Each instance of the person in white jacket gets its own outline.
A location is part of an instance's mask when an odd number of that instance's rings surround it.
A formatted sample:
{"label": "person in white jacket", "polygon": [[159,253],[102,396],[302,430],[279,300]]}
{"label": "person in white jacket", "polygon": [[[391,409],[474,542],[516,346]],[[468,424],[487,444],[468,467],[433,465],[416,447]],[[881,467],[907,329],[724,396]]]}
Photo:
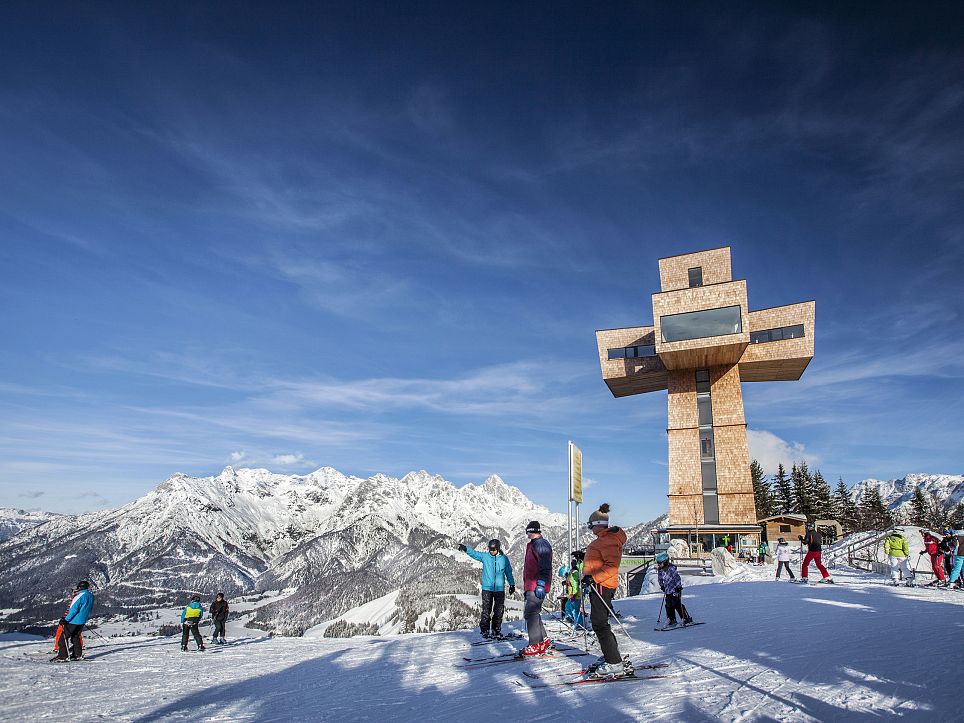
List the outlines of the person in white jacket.
{"label": "person in white jacket", "polygon": [[790,560],[790,548],[784,537],[780,537],[774,552],[774,556],[777,561],[776,579],[780,578],[782,569],[785,568],[791,580],[795,578],[789,564]]}

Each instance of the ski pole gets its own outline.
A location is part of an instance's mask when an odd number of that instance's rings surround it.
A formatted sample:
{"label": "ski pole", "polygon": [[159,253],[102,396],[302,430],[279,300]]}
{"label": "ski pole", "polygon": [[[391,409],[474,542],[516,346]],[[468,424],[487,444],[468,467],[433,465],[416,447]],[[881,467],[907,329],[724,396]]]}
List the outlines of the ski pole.
{"label": "ski pole", "polygon": [[665,595],[664,595],[662,596],[661,597],[661,603],[660,607],[656,624],[659,625],[661,621],[661,615],[663,607],[665,603]]}
{"label": "ski pole", "polygon": [[639,653],[638,643],[628,632],[617,615],[615,613],[602,597],[600,593],[591,586],[589,588],[595,592],[596,596],[603,604],[609,613],[615,618],[621,629]]}

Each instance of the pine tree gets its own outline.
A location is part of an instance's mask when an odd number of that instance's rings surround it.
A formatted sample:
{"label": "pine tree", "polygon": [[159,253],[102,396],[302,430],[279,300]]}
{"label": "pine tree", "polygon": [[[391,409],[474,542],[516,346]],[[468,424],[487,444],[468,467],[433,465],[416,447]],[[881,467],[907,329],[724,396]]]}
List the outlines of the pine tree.
{"label": "pine tree", "polygon": [[964,529],[964,501],[961,501],[951,512],[949,518],[949,524],[955,529]]}
{"label": "pine tree", "polygon": [[878,487],[872,487],[865,493],[859,509],[860,517],[860,526],[862,530],[877,530],[882,531],[892,526],[892,518],[891,514],[884,504]]}
{"label": "pine tree", "polygon": [[796,511],[796,504],[795,504],[791,482],[787,475],[784,467],[781,462],[778,466],[777,473],[773,480],[773,489],[775,494],[774,505],[777,514],[788,514]]}
{"label": "pine tree", "polygon": [[840,478],[835,489],[833,500],[834,517],[842,526],[845,534],[849,534],[857,529],[859,521],[859,515],[856,503],[853,500],[842,478]]}
{"label": "pine tree", "polygon": [[942,531],[949,525],[949,514],[943,503],[937,495],[933,492],[929,492],[926,499],[927,515],[927,526],[934,531]]}
{"label": "pine tree", "polygon": [[921,487],[916,487],[914,491],[913,497],[910,505],[909,524],[915,526],[924,527],[928,527],[928,501]]}
{"label": "pine tree", "polygon": [[812,495],[814,502],[814,514],[816,519],[831,519],[834,513],[834,507],[833,494],[829,485],[822,475],[820,471],[816,470],[813,475],[812,480]]}
{"label": "pine tree", "polygon": [[750,470],[754,493],[755,503],[756,519],[758,520],[766,518],[776,514],[774,494],[769,481],[765,475],[762,467],[757,460],[751,460]]}
{"label": "pine tree", "polygon": [[813,498],[813,480],[805,461],[792,466],[791,475],[793,495],[797,512],[804,515],[811,520],[815,518],[815,501]]}

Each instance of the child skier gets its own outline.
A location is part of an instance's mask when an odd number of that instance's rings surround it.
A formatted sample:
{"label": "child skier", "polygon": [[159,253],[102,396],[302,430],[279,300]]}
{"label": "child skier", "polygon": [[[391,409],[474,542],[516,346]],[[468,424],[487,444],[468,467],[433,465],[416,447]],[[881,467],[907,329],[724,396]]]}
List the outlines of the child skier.
{"label": "child skier", "polygon": [[200,595],[196,594],[192,596],[191,601],[184,609],[181,616],[182,629],[181,646],[181,651],[188,651],[187,647],[189,636],[192,635],[199,651],[204,651],[205,649],[201,635],[199,631],[199,623],[204,611],[203,607],[200,603]]}
{"label": "child skier", "polygon": [[212,643],[221,644],[225,644],[225,627],[229,609],[228,603],[225,599],[224,594],[219,592],[216,597],[210,608],[210,613],[213,623],[213,628]]}
{"label": "child skier", "polygon": [[529,540],[524,557],[524,592],[525,598],[524,617],[527,627],[529,644],[519,653],[520,657],[544,655],[549,651],[551,645],[541,618],[542,605],[552,581],[552,546],[542,535],[540,522],[533,520],[525,527]]}
{"label": "child skier", "polygon": [[778,543],[775,549],[775,558],[777,562],[776,579],[780,579],[781,571],[785,568],[789,576],[790,580],[794,580],[795,578],[789,564],[790,560],[790,547],[785,538],[782,537],[778,539]]}
{"label": "child skier", "polygon": [[908,542],[904,535],[904,530],[896,527],[884,541],[884,553],[888,556],[888,560],[891,571],[892,585],[898,586],[901,574],[907,587],[914,587],[914,574],[910,569],[908,561],[909,553]]}
{"label": "child skier", "polygon": [[[956,588],[961,589],[964,585],[964,573],[961,572],[964,570],[964,529],[956,529],[954,533],[957,545],[955,553],[955,564],[948,579],[948,585],[953,584]],[[962,579],[958,579],[960,575]]]}
{"label": "child skier", "polygon": [[581,583],[583,577],[584,559],[585,553],[581,551],[574,551],[570,565],[561,567],[558,574],[563,578],[563,616],[571,622],[574,628],[582,628],[584,624],[582,609],[583,593]]}
{"label": "child skier", "polygon": [[765,543],[761,541],[761,542],[757,549],[757,557],[758,555],[757,563],[760,567],[765,564],[765,557],[767,549]]}
{"label": "child skier", "polygon": [[60,621],[63,631],[58,651],[58,662],[68,662],[68,645],[69,644],[69,660],[80,660],[83,656],[81,634],[89,618],[94,602],[94,595],[90,593],[88,580],[81,580],[76,587],[76,593],[73,598],[66,614]]}
{"label": "child skier", "polygon": [[514,579],[509,559],[501,550],[501,542],[497,539],[493,539],[488,542],[488,553],[481,553],[461,543],[457,548],[482,564],[482,599],[480,625],[481,634],[485,639],[502,637],[501,626],[504,613],[505,591],[506,579],[509,584],[509,595],[514,594],[515,590]]}
{"label": "child skier", "polygon": [[683,606],[681,600],[683,585],[675,565],[670,562],[669,556],[665,551],[656,556],[656,561],[659,585],[665,596],[665,604],[668,618],[667,629],[677,627],[677,615],[681,616],[684,626],[691,624],[693,620]]}
{"label": "child skier", "polygon": [[833,579],[830,574],[822,564],[821,560],[822,538],[821,534],[816,530],[814,522],[806,522],[806,536],[797,536],[808,549],[802,564],[800,583],[808,583],[808,575],[810,562],[813,561],[816,565],[822,576],[821,582],[832,584],[834,583]]}

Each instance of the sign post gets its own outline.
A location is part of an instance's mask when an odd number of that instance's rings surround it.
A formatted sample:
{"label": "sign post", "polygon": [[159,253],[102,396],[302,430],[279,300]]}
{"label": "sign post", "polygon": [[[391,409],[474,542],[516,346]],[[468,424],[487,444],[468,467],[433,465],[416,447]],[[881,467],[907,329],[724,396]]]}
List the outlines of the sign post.
{"label": "sign post", "polygon": [[[571,561],[574,547],[578,547],[579,539],[579,505],[583,499],[583,479],[582,475],[583,461],[581,450],[569,440],[568,447],[569,477],[569,499],[567,508],[569,524],[569,533],[568,540],[569,544],[567,566]],[[575,503],[575,523],[573,526],[573,503]]]}

